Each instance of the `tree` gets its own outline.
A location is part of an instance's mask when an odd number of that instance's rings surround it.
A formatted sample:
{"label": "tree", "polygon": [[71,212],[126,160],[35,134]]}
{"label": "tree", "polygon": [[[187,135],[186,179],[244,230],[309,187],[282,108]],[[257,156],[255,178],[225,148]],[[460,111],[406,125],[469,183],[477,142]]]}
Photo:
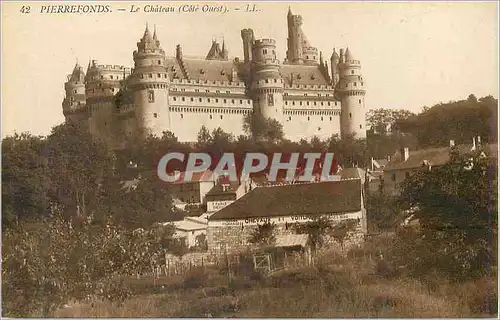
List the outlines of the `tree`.
{"label": "tree", "polygon": [[198,234],[195,239],[197,249],[201,251],[206,251],[208,250],[208,246],[206,234]]}
{"label": "tree", "polygon": [[430,267],[448,273],[457,279],[465,279],[472,276],[487,273],[492,265],[496,265],[497,209],[497,167],[478,151],[473,154],[453,157],[448,164],[418,173],[405,180],[402,194],[400,199],[404,209],[413,208],[415,217],[419,221],[423,235],[419,240],[423,246],[431,247],[435,257],[430,260],[420,257]]}
{"label": "tree", "polygon": [[197,143],[198,147],[202,147],[201,148],[206,146],[209,145],[212,140],[212,137],[209,130],[204,126],[202,126],[197,136]]}
{"label": "tree", "polygon": [[276,225],[270,222],[267,222],[261,225],[257,225],[256,229],[253,231],[249,239],[249,242],[260,246],[272,246],[276,241],[275,233]]}
{"label": "tree", "polygon": [[352,232],[359,222],[357,220],[353,219],[348,219],[350,220],[346,220],[342,221],[335,225],[331,227],[329,234],[339,243],[343,252],[345,245],[345,243],[348,239],[349,233]]}
{"label": "tree", "polygon": [[328,232],[332,227],[332,223],[328,218],[324,217],[318,217],[305,223],[297,223],[295,226],[295,232],[298,234],[308,234],[308,242],[310,245],[313,253],[323,246],[326,236]]}
{"label": "tree", "polygon": [[94,200],[101,187],[104,176],[114,170],[115,158],[113,153],[106,144],[91,136],[89,132],[83,127],[75,124],[64,124],[53,128],[51,135],[47,138],[48,168],[51,178],[50,199],[62,206],[65,213],[70,216],[77,214],[86,215],[96,212]]}
{"label": "tree", "polygon": [[30,218],[35,219],[45,216],[50,212],[50,205],[47,194],[51,180],[48,171],[46,149],[47,151],[47,141],[41,137],[33,136],[27,133],[20,134],[22,135],[17,134],[4,138],[2,144],[2,228],[5,229],[15,224],[18,219]]}
{"label": "tree", "polygon": [[245,133],[251,137],[255,141],[259,140],[263,140],[271,142],[277,142],[283,140],[284,135],[283,130],[283,125],[276,120],[277,119],[265,118],[262,114],[257,112],[253,112],[245,116],[243,123],[243,129]]}

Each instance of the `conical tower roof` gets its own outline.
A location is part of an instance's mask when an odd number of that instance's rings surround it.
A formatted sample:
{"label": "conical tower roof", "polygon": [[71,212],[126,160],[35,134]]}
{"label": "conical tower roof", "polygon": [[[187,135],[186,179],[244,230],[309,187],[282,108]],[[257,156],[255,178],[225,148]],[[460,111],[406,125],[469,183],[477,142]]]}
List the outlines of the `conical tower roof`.
{"label": "conical tower roof", "polygon": [[349,48],[347,48],[345,54],[345,61],[349,61],[354,60],[352,56],[351,51],[350,52]]}

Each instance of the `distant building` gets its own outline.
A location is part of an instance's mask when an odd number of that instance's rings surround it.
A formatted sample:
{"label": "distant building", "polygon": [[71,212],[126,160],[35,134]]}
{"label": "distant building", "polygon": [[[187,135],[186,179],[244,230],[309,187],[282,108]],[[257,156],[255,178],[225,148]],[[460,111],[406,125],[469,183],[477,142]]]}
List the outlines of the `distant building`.
{"label": "distant building", "polygon": [[257,112],[282,124],[285,137],[293,141],[316,136],[325,140],[335,134],[355,134],[357,138],[366,138],[365,103],[366,83],[361,71],[361,64],[350,49],[340,49],[338,53],[333,49],[330,59],[324,59],[323,54],[309,42],[302,28],[303,21],[301,15],[293,15],[290,9],[287,15],[288,33],[286,59],[281,63],[277,58],[277,48],[275,39],[256,39],[253,29],[240,30],[244,57],[230,59],[226,43],[220,44],[213,40],[206,56],[198,58],[184,56],[181,45],[172,48],[172,55],[168,55],[161,46],[156,29],[152,32],[147,26],[133,53],[134,67],[100,64],[95,60],[90,61],[85,74],[78,63],[65,84],[65,97],[63,101],[63,112],[67,122],[81,122],[87,124],[91,133],[109,141],[117,148],[123,147],[128,137],[138,132],[161,136],[164,131],[172,131],[181,142],[197,141],[197,134],[203,125],[210,130],[219,128],[236,136],[243,134],[243,120],[249,114]]}
{"label": "distant building", "polygon": [[193,247],[197,245],[197,239],[201,234],[206,236],[207,228],[208,224],[207,219],[200,217],[186,217],[182,220],[162,224],[167,225],[173,224],[175,228],[175,232],[173,238],[179,239],[183,239],[185,243],[189,248]]}
{"label": "distant building", "polygon": [[[319,215],[328,217],[335,223],[349,219],[354,219],[359,223],[351,238],[351,243],[358,243],[367,232],[366,213],[364,205],[362,186],[360,178],[340,181],[293,184],[281,186],[261,187],[254,189],[242,197],[209,217],[207,235],[209,250],[215,252],[223,250],[234,252],[246,250],[249,246],[248,240],[257,226],[268,222],[276,224],[276,235],[278,242],[286,242],[292,238],[302,242],[304,237],[288,237],[296,234],[294,230],[294,223],[304,223]],[[334,242],[333,238],[328,238],[328,242]]]}
{"label": "distant building", "polygon": [[402,182],[416,172],[424,170],[430,170],[434,167],[442,166],[450,161],[450,153],[453,147],[461,155],[469,153],[472,151],[480,149],[484,151],[485,156],[497,158],[497,144],[490,144],[484,146],[480,144],[480,138],[474,139],[472,144],[463,144],[455,146],[454,140],[450,140],[450,147],[430,148],[410,151],[409,148],[403,148],[396,153],[388,164],[384,167],[383,180],[383,192],[388,194],[397,195],[401,192]]}
{"label": "distant building", "polygon": [[192,178],[188,181],[184,181],[184,178],[187,172],[180,172],[180,178],[175,182],[169,184],[168,186],[173,198],[176,199],[177,206],[182,206],[182,203],[189,204],[206,204],[206,195],[214,186],[218,178],[217,174],[209,170],[202,172],[192,172]]}
{"label": "distant building", "polygon": [[235,201],[258,186],[250,179],[241,183],[239,182],[232,182],[226,177],[220,177],[218,182],[206,195],[207,208],[207,212],[212,213],[222,209],[228,205]]}

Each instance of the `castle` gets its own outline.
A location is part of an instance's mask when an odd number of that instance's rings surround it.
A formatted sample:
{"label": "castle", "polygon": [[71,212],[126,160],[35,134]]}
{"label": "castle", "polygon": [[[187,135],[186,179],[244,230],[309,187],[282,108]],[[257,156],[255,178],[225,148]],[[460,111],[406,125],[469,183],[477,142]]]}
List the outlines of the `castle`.
{"label": "castle", "polygon": [[174,57],[169,57],[161,47],[155,27],[152,35],[147,25],[143,36],[133,54],[134,68],[114,65],[100,65],[94,60],[90,61],[86,72],[77,64],[65,84],[66,93],[62,105],[66,122],[82,122],[89,126],[90,133],[111,141],[118,149],[133,132],[145,132],[160,136],[165,131],[171,131],[183,142],[196,141],[198,132],[203,125],[210,130],[219,128],[236,136],[243,134],[244,117],[253,112],[259,112],[265,117],[275,119],[282,124],[285,138],[295,141],[316,136],[323,140],[334,134],[355,134],[356,138],[366,138],[365,115],[365,84],[360,71],[360,61],[356,60],[349,49],[340,49],[338,54],[334,49],[330,59],[330,69],[321,52],[309,43],[302,29],[302,16],[293,14],[289,8],[287,17],[288,35],[286,58],[281,64],[276,55],[276,42],[272,39],[256,39],[252,29],[241,30],[244,57],[230,60],[226,45],[213,41],[206,58],[195,59],[184,57],[181,46],[177,45]]}

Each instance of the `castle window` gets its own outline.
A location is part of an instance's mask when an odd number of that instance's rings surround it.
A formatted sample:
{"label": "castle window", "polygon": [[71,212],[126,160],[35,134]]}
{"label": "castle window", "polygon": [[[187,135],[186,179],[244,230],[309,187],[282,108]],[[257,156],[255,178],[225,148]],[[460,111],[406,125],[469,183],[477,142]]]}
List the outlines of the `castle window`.
{"label": "castle window", "polygon": [[358,83],[354,82],[354,86],[357,86],[357,84]]}
{"label": "castle window", "polygon": [[158,118],[158,114],[156,113],[153,114],[154,118]]}
{"label": "castle window", "polygon": [[277,83],[277,79],[274,79],[274,83]]}
{"label": "castle window", "polygon": [[321,106],[325,105],[323,104],[325,103],[321,102]]}
{"label": "castle window", "polygon": [[223,119],[223,115],[222,116],[221,114],[220,119]]}
{"label": "castle window", "polygon": [[231,101],[233,105],[235,102],[235,100],[233,99]]}
{"label": "castle window", "polygon": [[76,88],[74,91],[75,95],[77,92]]}
{"label": "castle window", "polygon": [[158,78],[161,78],[161,74],[159,73],[157,74]]}
{"label": "castle window", "polygon": [[361,99],[359,99],[359,103],[361,103]]}
{"label": "castle window", "polygon": [[354,70],[351,70],[351,74],[354,74]]}
{"label": "castle window", "polygon": [[216,90],[216,93],[220,93],[220,91],[218,90]]}
{"label": "castle window", "polygon": [[152,78],[152,74],[149,74],[149,78]]}
{"label": "castle window", "polygon": [[232,93],[230,91],[226,91],[227,95],[228,94]]}
{"label": "castle window", "polygon": [[292,101],[292,105],[295,105],[295,101]]}
{"label": "castle window", "polygon": [[300,100],[299,105],[303,106],[301,105],[303,104],[302,101],[301,102]]}
{"label": "castle window", "polygon": [[217,99],[215,99],[215,102],[218,103],[220,101]]}
{"label": "castle window", "polygon": [[211,114],[210,116],[209,116],[211,120],[213,118]]}
{"label": "castle window", "polygon": [[185,92],[185,88],[182,88],[181,91],[184,92]]}
{"label": "castle window", "polygon": [[309,59],[309,56],[306,56],[306,59]]}
{"label": "castle window", "polygon": [[267,49],[263,49],[263,54],[267,54]]}
{"label": "castle window", "polygon": [[183,119],[183,114],[180,114],[180,118]]}
{"label": "castle window", "polygon": [[363,86],[363,82],[361,82],[361,86]]}
{"label": "castle window", "polygon": [[323,117],[321,117],[321,121],[323,121]]}
{"label": "castle window", "polygon": [[185,97],[182,97],[182,101],[185,101]]}
{"label": "castle window", "polygon": [[359,129],[362,129],[362,125],[358,126],[361,128]]}
{"label": "castle window", "polygon": [[199,92],[199,89],[195,89],[195,92]]}
{"label": "castle window", "polygon": [[100,79],[104,79],[104,75],[103,77],[101,74]]}
{"label": "castle window", "polygon": [[306,103],[309,107],[310,103],[308,100]]}
{"label": "castle window", "polygon": [[240,104],[243,104],[243,102],[244,101],[240,100]]}
{"label": "castle window", "polygon": [[250,100],[247,100],[247,104],[250,104]]}
{"label": "castle window", "polygon": [[155,101],[154,92],[153,90],[149,90],[148,93],[148,101],[149,103],[153,103]]}
{"label": "castle window", "polygon": [[110,75],[110,79],[113,79],[113,75]]}
{"label": "castle window", "polygon": [[176,101],[177,100],[176,97],[173,97],[173,101]]}
{"label": "castle window", "polygon": [[161,65],[161,60],[159,60],[157,61],[158,65]]}
{"label": "castle window", "polygon": [[291,120],[291,116],[289,116],[289,120]]}
{"label": "castle window", "polygon": [[304,92],[304,96],[307,96],[309,94],[305,93]]}
{"label": "castle window", "polygon": [[265,79],[265,83],[268,83],[270,81],[267,79]]}
{"label": "castle window", "polygon": [[349,113],[349,117],[352,118],[352,113]]}
{"label": "castle window", "polygon": [[288,101],[285,101],[285,105],[288,105]]}
{"label": "castle window", "polygon": [[191,97],[190,100],[192,102],[195,100]]}
{"label": "castle window", "polygon": [[224,99],[223,102],[226,103],[227,103],[227,99]]}
{"label": "castle window", "polygon": [[327,105],[330,106],[332,104],[329,102],[327,102]]}
{"label": "castle window", "polygon": [[207,102],[211,103],[209,102],[211,102],[211,99],[209,98],[207,98]]}
{"label": "castle window", "polygon": [[332,117],[330,117],[330,121],[332,121]]}
{"label": "castle window", "polygon": [[317,104],[316,100],[314,103],[315,107]]}
{"label": "castle window", "polygon": [[310,121],[310,117],[308,117],[307,120]]}
{"label": "castle window", "polygon": [[335,102],[335,106],[337,106],[337,102]]}
{"label": "castle window", "polygon": [[204,91],[208,93],[211,91],[207,89],[207,90]]}
{"label": "castle window", "polygon": [[267,101],[269,106],[274,106],[274,98],[273,94],[268,94],[268,101]]}

